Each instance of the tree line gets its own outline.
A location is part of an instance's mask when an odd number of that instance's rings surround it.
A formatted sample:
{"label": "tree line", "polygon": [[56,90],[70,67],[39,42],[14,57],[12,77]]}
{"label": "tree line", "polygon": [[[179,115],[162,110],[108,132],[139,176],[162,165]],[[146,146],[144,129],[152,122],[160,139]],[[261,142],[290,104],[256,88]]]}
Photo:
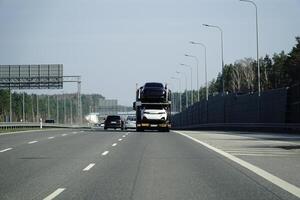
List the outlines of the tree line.
{"label": "tree line", "polygon": [[[300,37],[296,37],[296,43],[289,53],[282,51],[279,53],[274,53],[272,56],[266,55],[260,58],[261,91],[263,91],[292,86],[295,85],[300,84]],[[254,93],[258,91],[257,68],[257,61],[252,58],[244,58],[230,64],[226,64],[224,67],[223,74],[219,73],[216,78],[212,79],[209,83],[209,95],[216,95],[223,92],[223,88],[222,80],[224,79],[224,90],[227,94],[230,93],[241,94]],[[182,108],[186,107],[185,106],[186,93],[188,93],[188,105],[191,105],[191,92],[193,96],[194,102],[197,100],[198,90],[186,91],[182,94]],[[200,88],[200,100],[205,99],[206,89],[204,86]],[[174,93],[173,94],[178,97],[178,94]],[[178,102],[175,107],[179,107]]]}
{"label": "tree line", "polygon": [[[78,120],[78,111],[77,94],[66,94],[50,95],[40,94],[42,95],[24,93],[24,100],[25,122],[38,122],[39,118],[46,119],[54,119],[56,123],[58,118],[58,123],[76,123]],[[98,105],[100,98],[105,98],[101,95],[97,94],[81,94],[82,108],[82,115],[83,117],[92,111],[95,111]],[[12,92],[12,118],[13,122],[18,122],[23,121],[23,93],[17,92]],[[9,90],[0,90],[0,122],[8,122],[10,114],[10,94]],[[48,97],[49,99],[49,116],[48,113]],[[37,110],[37,98],[38,100],[38,113]]]}

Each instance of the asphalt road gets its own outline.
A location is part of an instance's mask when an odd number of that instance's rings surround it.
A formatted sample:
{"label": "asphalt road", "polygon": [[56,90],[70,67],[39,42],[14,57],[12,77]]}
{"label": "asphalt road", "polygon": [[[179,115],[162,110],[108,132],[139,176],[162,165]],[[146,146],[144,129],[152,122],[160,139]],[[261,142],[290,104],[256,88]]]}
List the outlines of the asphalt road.
{"label": "asphalt road", "polygon": [[[80,130],[60,130],[52,131],[13,134],[0,136],[0,199],[98,199],[119,199],[124,200],[129,199],[144,200],[157,199],[168,200],[199,199],[204,200],[208,199],[225,200],[243,199],[247,200],[290,199],[298,199],[296,196],[254,172],[210,149],[184,136],[174,132],[167,133],[151,132],[137,133],[133,131],[102,131]],[[201,133],[187,133],[204,137]],[[210,142],[219,142],[210,138]],[[235,140],[227,139],[228,143]]]}

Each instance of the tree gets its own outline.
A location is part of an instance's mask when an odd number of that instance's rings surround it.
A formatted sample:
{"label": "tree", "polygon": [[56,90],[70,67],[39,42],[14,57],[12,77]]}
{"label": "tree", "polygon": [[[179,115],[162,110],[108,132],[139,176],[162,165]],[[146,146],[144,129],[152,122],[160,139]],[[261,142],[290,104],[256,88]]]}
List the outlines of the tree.
{"label": "tree", "polygon": [[290,78],[289,82],[289,85],[298,84],[300,84],[300,37],[296,37],[297,44],[293,47],[292,51],[289,53],[286,61],[287,69],[287,73]]}

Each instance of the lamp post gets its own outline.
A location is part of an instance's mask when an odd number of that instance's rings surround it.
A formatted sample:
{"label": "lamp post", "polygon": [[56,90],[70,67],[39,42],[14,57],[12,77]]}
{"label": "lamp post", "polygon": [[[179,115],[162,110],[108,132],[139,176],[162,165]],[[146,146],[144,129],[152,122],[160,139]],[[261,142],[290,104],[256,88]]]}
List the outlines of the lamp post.
{"label": "lamp post", "polygon": [[197,57],[192,55],[186,54],[184,55],[187,57],[191,57],[195,59],[197,64],[197,92],[198,90],[197,95],[197,100],[199,103],[200,98],[199,83],[199,61]]}
{"label": "lamp post", "polygon": [[179,98],[180,96],[179,101],[179,110],[181,113],[182,109],[182,105],[181,92],[181,79],[176,77],[171,77],[171,79],[177,80],[179,83]]}
{"label": "lamp post", "polygon": [[191,44],[198,45],[202,46],[204,49],[205,66],[205,80],[206,84],[205,82],[206,86],[206,100],[208,100],[208,87],[207,72],[207,59],[206,50],[207,48],[205,47],[207,46],[202,43],[198,42],[190,41]]}
{"label": "lamp post", "polygon": [[180,65],[186,67],[190,68],[191,75],[190,73],[191,77],[190,80],[191,78],[191,105],[193,105],[193,94],[192,81],[193,83],[192,78],[192,67],[191,66],[186,64],[180,63]]}
{"label": "lamp post", "polygon": [[176,73],[184,76],[185,78],[185,85],[186,97],[185,101],[186,107],[185,105],[186,109],[188,106],[188,102],[187,98],[188,100],[187,89],[187,78],[186,74],[178,71],[176,71]]}
{"label": "lamp post", "polygon": [[261,93],[261,86],[260,75],[260,71],[259,54],[259,39],[258,22],[258,10],[257,6],[254,1],[248,0],[240,0],[241,2],[252,3],[250,4],[254,5],[256,14],[256,45],[257,67],[258,73],[257,71],[258,81],[258,94],[260,97]]}
{"label": "lamp post", "polygon": [[25,122],[25,93],[23,90],[22,97],[22,121]]}
{"label": "lamp post", "polygon": [[223,40],[223,30],[218,26],[206,24],[203,24],[203,26],[214,28],[218,29],[220,31],[221,37],[221,52],[222,68],[222,94],[224,95],[225,86],[224,73],[224,57],[223,53],[224,55],[223,51],[224,53]]}

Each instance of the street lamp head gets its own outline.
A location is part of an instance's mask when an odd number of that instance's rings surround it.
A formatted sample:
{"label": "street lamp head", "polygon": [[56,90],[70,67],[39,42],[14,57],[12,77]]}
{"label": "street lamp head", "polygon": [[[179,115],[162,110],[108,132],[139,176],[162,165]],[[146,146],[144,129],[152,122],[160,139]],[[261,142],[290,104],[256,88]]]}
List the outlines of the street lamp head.
{"label": "street lamp head", "polygon": [[191,65],[183,64],[185,63],[180,63],[181,66],[188,66],[189,67]]}
{"label": "street lamp head", "polygon": [[175,72],[178,74],[180,74],[180,72],[178,71]]}
{"label": "street lamp head", "polygon": [[185,56],[189,57],[191,55],[185,54]]}
{"label": "street lamp head", "polygon": [[201,24],[204,26],[210,26],[207,24]]}
{"label": "street lamp head", "polygon": [[191,44],[196,44],[196,42],[192,41],[188,42]]}

